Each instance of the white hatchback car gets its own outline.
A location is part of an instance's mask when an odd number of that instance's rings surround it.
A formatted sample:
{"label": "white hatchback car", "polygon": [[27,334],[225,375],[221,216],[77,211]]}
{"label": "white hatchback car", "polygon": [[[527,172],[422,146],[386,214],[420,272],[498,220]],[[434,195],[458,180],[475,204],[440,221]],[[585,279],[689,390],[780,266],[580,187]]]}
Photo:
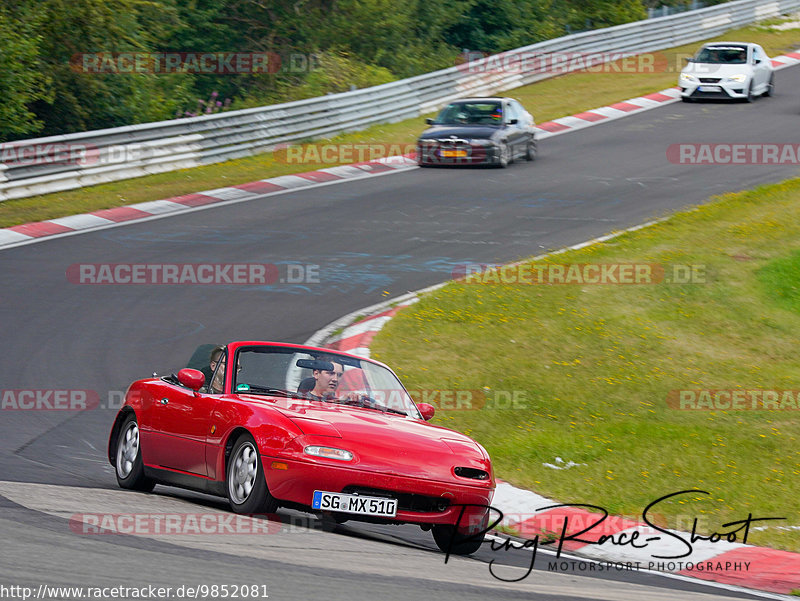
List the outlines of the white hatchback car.
{"label": "white hatchback car", "polygon": [[679,79],[682,100],[686,102],[704,98],[727,99],[739,99],[752,102],[757,95],[771,96],[774,91],[774,75],[771,61],[759,44],[736,42],[715,42],[705,44],[688,63],[681,72]]}

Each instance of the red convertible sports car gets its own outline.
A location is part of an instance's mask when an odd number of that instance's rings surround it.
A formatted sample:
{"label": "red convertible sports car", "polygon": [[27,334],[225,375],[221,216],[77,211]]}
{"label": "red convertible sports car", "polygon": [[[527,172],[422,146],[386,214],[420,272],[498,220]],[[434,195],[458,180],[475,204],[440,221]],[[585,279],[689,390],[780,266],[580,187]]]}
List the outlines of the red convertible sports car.
{"label": "red convertible sports car", "polygon": [[490,459],[483,447],[463,434],[428,423],[435,410],[430,404],[415,404],[394,373],[380,362],[319,348],[271,342],[235,342],[224,346],[202,345],[186,367],[173,375],[135,381],[130,387],[110,433],[108,455],[121,488],[150,491],[156,483],[188,488],[227,497],[234,512],[250,514],[272,513],[281,505],[320,513],[339,522],[357,520],[384,523],[414,523],[432,532],[438,547],[448,553],[467,554],[476,551],[482,543],[495,486]]}

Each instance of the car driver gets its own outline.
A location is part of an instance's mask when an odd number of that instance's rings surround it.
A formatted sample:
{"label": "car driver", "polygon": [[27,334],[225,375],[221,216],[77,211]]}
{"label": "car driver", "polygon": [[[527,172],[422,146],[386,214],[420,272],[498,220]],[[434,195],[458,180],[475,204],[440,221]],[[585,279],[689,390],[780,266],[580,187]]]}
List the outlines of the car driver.
{"label": "car driver", "polygon": [[313,370],[313,376],[315,380],[315,387],[307,393],[320,400],[336,397],[336,392],[339,382],[343,375],[343,364],[335,362],[330,362],[333,370],[321,369],[317,369]]}

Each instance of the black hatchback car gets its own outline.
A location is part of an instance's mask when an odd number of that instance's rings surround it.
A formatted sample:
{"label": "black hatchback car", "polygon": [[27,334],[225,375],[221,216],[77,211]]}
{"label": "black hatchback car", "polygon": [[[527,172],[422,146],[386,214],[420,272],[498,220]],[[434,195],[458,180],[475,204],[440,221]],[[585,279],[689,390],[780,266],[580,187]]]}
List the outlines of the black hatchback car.
{"label": "black hatchback car", "polygon": [[505,167],[519,157],[530,161],[534,160],[537,152],[534,119],[516,99],[504,97],[461,98],[448,104],[435,119],[425,120],[430,126],[419,138],[417,144],[417,158],[419,166],[444,165],[494,165]]}

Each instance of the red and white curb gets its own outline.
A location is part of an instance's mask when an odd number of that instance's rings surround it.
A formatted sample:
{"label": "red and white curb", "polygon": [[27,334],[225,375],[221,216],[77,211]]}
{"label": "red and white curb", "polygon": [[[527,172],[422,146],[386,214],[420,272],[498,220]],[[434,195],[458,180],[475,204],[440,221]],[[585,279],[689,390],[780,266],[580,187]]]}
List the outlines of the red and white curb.
{"label": "red and white curb", "polygon": [[[765,591],[779,595],[761,595],[771,598],[782,598],[793,590],[800,589],[800,554],[726,541],[692,540],[691,534],[672,530],[658,530],[644,522],[611,515],[598,524],[600,514],[573,507],[546,508],[560,503],[499,480],[492,505],[504,513],[502,526],[510,528],[523,539],[532,540],[536,535],[559,533],[568,519],[568,534],[576,533],[597,523],[588,533],[575,537],[590,542],[564,541],[563,550],[580,559],[606,564],[609,569],[634,569],[661,572],[677,578],[694,578],[709,581],[725,588]],[[351,313],[315,333],[305,344],[333,349],[369,358],[372,339],[400,310],[417,302],[422,294],[444,287],[443,283],[388,300]],[[640,229],[656,222],[649,222],[550,253],[557,254],[611,239],[626,232]],[[598,545],[601,536],[614,538]],[[681,558],[688,550],[688,544],[680,541],[690,541],[691,553]],[[547,538],[540,535],[540,542]],[[697,531],[704,536],[711,535]]]}
{"label": "red and white curb", "polygon": [[574,115],[539,124],[537,127],[542,131],[537,136],[540,140],[572,131],[589,127],[669,104],[680,100],[680,90],[676,88],[670,88],[662,91],[631,99],[611,105],[594,109]]}
{"label": "red and white curb", "polygon": [[774,70],[780,70],[780,69],[796,65],[800,62],[800,52],[791,52],[784,55],[778,56],[771,59],[772,65]]}
{"label": "red and white curb", "polygon": [[[416,168],[414,157],[410,155],[401,155],[365,162],[332,167],[309,172],[282,176],[160,200],[101,210],[90,213],[19,225],[0,230],[0,250],[37,242],[47,239],[124,225],[135,222],[160,218],[228,203],[242,202],[266,195],[279,194],[298,189],[332,184],[353,179],[381,175]],[[537,138],[544,139],[614,120],[679,101],[681,92],[676,87],[539,124]],[[800,64],[800,53],[790,53],[772,59],[773,68],[778,69]]]}
{"label": "red and white curb", "polygon": [[144,202],[126,206],[100,210],[90,213],[19,225],[0,230],[0,249],[9,248],[40,241],[47,238],[58,237],[124,225],[135,222],[166,217],[180,213],[251,200],[257,197],[283,193],[299,189],[332,184],[354,179],[383,175],[416,167],[416,162],[409,156],[393,156],[366,162],[333,167],[310,172],[276,177],[243,184],[174,197],[162,200]]}

